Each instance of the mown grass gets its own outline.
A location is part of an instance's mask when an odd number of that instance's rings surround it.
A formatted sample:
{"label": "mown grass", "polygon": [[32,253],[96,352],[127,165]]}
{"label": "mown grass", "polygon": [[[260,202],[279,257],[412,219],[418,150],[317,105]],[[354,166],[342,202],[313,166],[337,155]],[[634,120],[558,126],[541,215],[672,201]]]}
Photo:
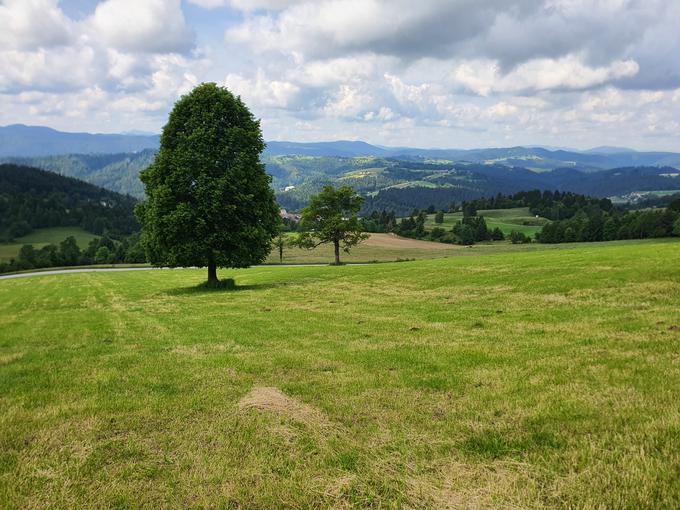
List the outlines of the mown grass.
{"label": "mown grass", "polygon": [[98,236],[90,233],[78,227],[52,227],[54,228],[37,229],[27,235],[17,239],[10,243],[0,243],[0,260],[8,260],[17,257],[22,246],[26,244],[32,244],[34,248],[39,249],[50,243],[57,245],[68,237],[73,236],[81,249],[86,248],[90,241]]}
{"label": "mown grass", "polygon": [[[357,246],[351,249],[349,253],[341,252],[341,261],[349,263],[392,262],[402,260],[439,258],[453,255],[461,251],[461,247],[448,244],[409,239],[390,234],[370,234],[369,238]],[[323,263],[329,263],[334,261],[333,247],[329,243],[310,250],[294,247],[289,245],[284,248],[282,264]],[[269,264],[276,264],[281,263],[278,251],[275,247],[265,262]],[[288,233],[287,237],[289,244],[296,234]]]}
{"label": "mown grass", "polygon": [[[486,222],[489,229],[500,228],[506,236],[514,230],[524,234],[533,237],[549,220],[541,217],[537,218],[529,212],[529,208],[514,208],[510,209],[505,209],[483,210],[478,211],[478,216],[484,216]],[[425,225],[427,230],[431,230],[436,227],[443,228],[447,230],[451,230],[455,224],[463,218],[462,213],[446,213],[442,224],[436,224],[434,220],[435,214],[428,215]]]}
{"label": "mown grass", "polygon": [[344,508],[677,508],[680,504],[680,242],[641,242],[366,266],[266,268],[222,272],[221,277],[235,277],[239,291],[200,290],[204,270],[185,270],[45,276],[0,282],[0,508]]}

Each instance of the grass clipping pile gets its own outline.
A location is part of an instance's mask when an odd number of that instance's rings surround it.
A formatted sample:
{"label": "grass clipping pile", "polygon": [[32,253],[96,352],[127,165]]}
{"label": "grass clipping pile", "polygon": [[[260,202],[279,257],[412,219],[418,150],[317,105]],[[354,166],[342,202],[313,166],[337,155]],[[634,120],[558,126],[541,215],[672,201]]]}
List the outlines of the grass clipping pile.
{"label": "grass clipping pile", "polygon": [[255,387],[239,401],[238,406],[241,411],[256,410],[274,413],[281,417],[286,418],[312,428],[333,428],[332,424],[322,412],[315,408],[289,397],[275,387]]}

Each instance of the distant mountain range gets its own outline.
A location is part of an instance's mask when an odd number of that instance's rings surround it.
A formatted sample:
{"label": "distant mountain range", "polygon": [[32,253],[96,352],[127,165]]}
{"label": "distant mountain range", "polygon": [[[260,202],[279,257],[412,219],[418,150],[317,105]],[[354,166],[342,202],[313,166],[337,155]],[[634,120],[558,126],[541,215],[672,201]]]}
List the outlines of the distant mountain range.
{"label": "distant mountain range", "polygon": [[134,152],[149,148],[154,149],[159,146],[160,135],[112,134],[69,133],[55,130],[47,127],[29,126],[17,124],[0,128],[0,157],[36,157],[69,154],[108,154],[130,152]]}
{"label": "distant mountain range", "polygon": [[[301,142],[268,141],[264,157],[297,155],[315,157],[341,157],[348,158],[366,156],[412,160],[428,160],[493,164],[503,164],[509,166],[519,166],[536,171],[544,171],[562,167],[571,167],[587,172],[629,166],[669,166],[680,167],[680,153],[664,152],[638,152],[628,148],[610,147],[599,147],[585,151],[531,147],[490,148],[465,150],[459,149],[428,149],[405,147],[387,147],[372,145],[361,141]],[[158,149],[160,135],[140,134],[136,131],[120,134],[66,133],[46,127],[16,125],[0,127],[0,158],[17,157],[30,158],[69,154],[114,154],[138,152],[147,149]]]}
{"label": "distant mountain range", "polygon": [[[450,202],[533,189],[572,191],[599,197],[622,195],[635,192],[680,190],[680,154],[664,152],[637,152],[627,148],[601,147],[586,151],[524,147],[458,150],[381,147],[358,141],[304,143],[275,141],[268,144],[264,159],[281,205],[292,210],[298,210],[325,185],[350,185],[366,197],[366,209],[391,209],[403,215],[416,207],[445,206]],[[153,162],[160,137],[144,135],[104,135],[81,133],[63,133],[50,129],[14,125],[0,129],[0,161],[36,167],[79,179],[121,193],[143,199],[144,191],[138,173]]]}

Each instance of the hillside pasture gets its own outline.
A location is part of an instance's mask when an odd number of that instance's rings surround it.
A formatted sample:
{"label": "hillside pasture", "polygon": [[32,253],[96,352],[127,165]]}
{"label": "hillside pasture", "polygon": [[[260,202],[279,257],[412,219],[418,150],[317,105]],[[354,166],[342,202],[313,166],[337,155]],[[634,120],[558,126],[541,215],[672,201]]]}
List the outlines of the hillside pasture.
{"label": "hillside pasture", "polygon": [[197,286],[206,278],[203,269],[59,275],[0,281],[0,508],[545,508],[680,508],[680,362],[680,242],[648,242],[582,245],[575,249],[545,250],[374,265],[334,267],[263,267],[219,272],[221,277],[235,277],[237,291],[206,291]]}
{"label": "hillside pasture", "polygon": [[53,227],[47,228],[37,229],[25,236],[16,239],[10,243],[0,243],[0,260],[8,260],[17,257],[22,246],[26,244],[32,244],[34,248],[39,249],[49,244],[53,244],[57,245],[68,237],[73,236],[81,249],[85,249],[91,240],[99,236],[90,233],[79,227]]}
{"label": "hillside pasture", "polygon": [[[477,212],[478,216],[483,216],[489,229],[492,230],[498,227],[508,236],[513,230],[521,232],[528,236],[534,237],[535,233],[541,230],[542,226],[549,222],[546,218],[538,217],[530,213],[529,208],[514,208],[508,209],[481,210]],[[436,227],[443,228],[447,230],[451,230],[455,224],[463,218],[462,212],[456,213],[446,213],[442,224],[436,224],[434,220],[435,214],[428,215],[425,225],[426,230],[431,230]]]}

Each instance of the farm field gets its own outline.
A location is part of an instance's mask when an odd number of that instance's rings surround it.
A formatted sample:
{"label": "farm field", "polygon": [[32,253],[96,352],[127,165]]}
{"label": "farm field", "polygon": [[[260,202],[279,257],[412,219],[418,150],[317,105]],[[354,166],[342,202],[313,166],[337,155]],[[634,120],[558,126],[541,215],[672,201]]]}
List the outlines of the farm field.
{"label": "farm field", "polygon": [[[507,235],[514,230],[524,233],[526,235],[533,237],[549,220],[542,218],[537,218],[529,212],[529,208],[514,208],[509,209],[480,210],[477,214],[484,217],[489,229],[492,230],[498,227]],[[463,218],[462,212],[457,213],[446,213],[442,224],[436,224],[434,220],[435,214],[428,215],[425,225],[426,230],[431,230],[436,227],[444,228],[446,230],[451,230],[455,224]]]}
{"label": "farm field", "polygon": [[0,281],[0,508],[284,508],[675,508],[679,507],[680,373],[680,242],[644,242],[595,245],[376,265],[335,267],[265,267],[220,272],[221,277],[234,276],[238,291],[206,291],[196,286],[206,278],[203,270],[76,274]]}
{"label": "farm field", "polygon": [[[392,234],[372,233],[368,239],[347,253],[341,252],[341,261],[351,263],[385,262],[412,259],[424,259],[446,257],[461,251],[462,247],[448,244],[424,241],[400,237]],[[329,263],[333,261],[333,246],[326,244],[311,250],[302,249],[294,247],[286,247],[284,251],[283,264],[314,263]],[[274,249],[266,261],[269,264],[276,264],[280,262],[278,250]],[[292,239],[295,234],[289,234],[287,239]]]}
{"label": "farm field", "polygon": [[52,227],[54,228],[37,229],[25,236],[17,239],[11,243],[0,243],[0,260],[8,260],[17,256],[22,246],[26,244],[32,244],[34,248],[39,249],[50,243],[58,245],[62,241],[72,235],[81,249],[86,248],[91,239],[98,237],[78,227]]}

